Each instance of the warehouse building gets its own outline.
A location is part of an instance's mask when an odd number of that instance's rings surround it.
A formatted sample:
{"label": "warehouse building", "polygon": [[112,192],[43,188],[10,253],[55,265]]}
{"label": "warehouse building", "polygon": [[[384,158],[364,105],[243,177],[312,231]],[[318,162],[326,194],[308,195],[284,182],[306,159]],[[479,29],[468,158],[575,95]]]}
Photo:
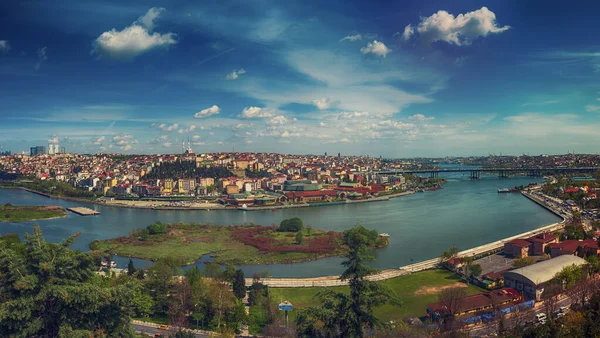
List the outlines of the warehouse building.
{"label": "warehouse building", "polygon": [[586,264],[585,260],[579,257],[570,255],[563,255],[524,267],[509,271],[504,273],[504,286],[515,289],[523,293],[523,295],[530,299],[539,300],[547,283],[553,279],[557,273],[561,272],[564,267],[575,265],[577,266]]}

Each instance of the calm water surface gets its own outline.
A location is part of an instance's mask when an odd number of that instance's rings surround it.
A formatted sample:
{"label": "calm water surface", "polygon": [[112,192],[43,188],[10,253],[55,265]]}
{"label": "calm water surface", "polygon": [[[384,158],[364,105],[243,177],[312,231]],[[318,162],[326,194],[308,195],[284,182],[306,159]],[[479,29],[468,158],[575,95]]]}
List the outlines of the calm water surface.
{"label": "calm water surface", "polygon": [[[390,234],[390,246],[375,251],[376,262],[371,265],[383,269],[392,268],[435,257],[453,245],[462,250],[494,241],[559,221],[559,218],[517,193],[498,194],[497,189],[530,184],[541,180],[523,177],[515,177],[505,180],[483,175],[479,181],[468,180],[468,173],[444,174],[448,182],[441,190],[414,194],[381,202],[273,211],[180,211],[131,209],[94,205],[48,198],[21,190],[0,189],[0,203],[11,203],[17,205],[59,205],[64,207],[83,206],[94,208],[102,213],[98,216],[83,217],[69,212],[67,218],[38,221],[47,240],[57,242],[76,232],[83,232],[73,245],[73,249],[88,250],[88,244],[94,239],[104,239],[127,235],[132,229],[144,227],[156,221],[165,223],[182,222],[203,222],[228,225],[249,222],[264,225],[278,224],[283,219],[297,216],[314,228],[326,230],[344,230],[358,223],[378,231]],[[342,271],[340,258],[329,258],[307,263],[248,266],[242,268],[247,275],[268,269],[274,277],[305,277],[337,274]],[[0,234],[16,233],[22,236],[25,232],[31,233],[33,222],[20,223],[0,223]],[[125,267],[128,259],[120,259],[116,261],[120,267]],[[142,260],[135,260],[136,266],[141,267],[149,263]],[[196,263],[200,267],[207,257]]]}

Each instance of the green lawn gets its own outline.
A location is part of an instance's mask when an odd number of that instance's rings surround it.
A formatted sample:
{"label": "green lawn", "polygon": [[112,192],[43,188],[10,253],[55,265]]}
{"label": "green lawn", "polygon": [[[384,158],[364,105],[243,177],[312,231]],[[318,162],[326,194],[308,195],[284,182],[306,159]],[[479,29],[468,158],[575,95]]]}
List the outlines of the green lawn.
{"label": "green lawn", "polygon": [[[219,264],[249,265],[254,264],[271,264],[275,263],[308,261],[320,258],[325,256],[313,253],[293,252],[263,252],[252,246],[244,244],[232,238],[232,231],[237,231],[232,226],[217,226],[178,224],[170,226],[168,234],[152,235],[145,241],[140,241],[136,236],[131,236],[92,242],[89,248],[122,256],[157,260],[169,257],[190,264],[207,254],[211,254]],[[290,236],[286,233],[274,231],[270,231],[262,234],[282,243],[295,245],[295,235]],[[314,236],[325,236],[327,232],[312,229],[310,236],[305,228],[305,243]],[[330,254],[334,255],[343,253],[339,250]]]}
{"label": "green lawn", "polygon": [[0,222],[22,222],[47,219],[61,217],[66,217],[66,210],[61,207],[55,206],[22,206],[0,205]]}
{"label": "green lawn", "polygon": [[[380,307],[375,310],[375,314],[380,318],[384,320],[399,320],[405,317],[410,316],[423,317],[426,313],[426,305],[437,301],[439,290],[437,288],[451,285],[460,281],[453,273],[445,270],[428,270],[380,282],[392,289],[403,303],[401,307],[388,305]],[[294,309],[299,310],[315,304],[316,300],[315,295],[326,288],[269,288],[273,301],[278,304],[283,300],[288,300],[294,305]],[[466,290],[468,295],[484,292],[484,290],[474,286],[469,285]],[[349,287],[336,287],[331,289],[342,292],[347,292]],[[295,314],[297,311],[290,312],[290,320],[295,319]]]}

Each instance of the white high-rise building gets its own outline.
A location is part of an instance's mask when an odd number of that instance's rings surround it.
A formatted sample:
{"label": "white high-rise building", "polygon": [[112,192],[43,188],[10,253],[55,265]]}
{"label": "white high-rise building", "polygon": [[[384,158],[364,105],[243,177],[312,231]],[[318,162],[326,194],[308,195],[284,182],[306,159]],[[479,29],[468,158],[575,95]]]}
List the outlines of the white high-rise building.
{"label": "white high-rise building", "polygon": [[60,145],[58,144],[48,144],[48,154],[52,155],[53,154],[59,154],[60,152]]}

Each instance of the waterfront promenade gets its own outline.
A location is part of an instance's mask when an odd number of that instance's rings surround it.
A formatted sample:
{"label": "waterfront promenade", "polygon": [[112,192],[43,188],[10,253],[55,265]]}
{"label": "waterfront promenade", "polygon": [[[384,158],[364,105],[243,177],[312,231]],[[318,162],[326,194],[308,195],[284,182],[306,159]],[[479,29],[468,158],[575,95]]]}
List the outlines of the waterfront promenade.
{"label": "waterfront promenade", "polygon": [[[542,233],[553,232],[564,228],[566,220],[565,216],[559,211],[549,205],[545,204],[543,200],[529,192],[521,192],[526,197],[550,211],[563,219],[562,221],[548,225],[493,242],[459,252],[458,257],[476,257],[496,252],[503,250],[504,244],[518,238],[525,238],[537,235]],[[348,285],[348,281],[339,280],[339,276],[323,276],[325,277],[303,278],[262,278],[260,282],[274,288],[326,287],[344,286]],[[440,262],[440,258],[435,258],[393,269],[386,269],[375,275],[369,276],[368,279],[372,281],[380,281],[394,278],[429,269],[435,268]],[[253,278],[246,278],[246,285],[250,286],[253,282]]]}

